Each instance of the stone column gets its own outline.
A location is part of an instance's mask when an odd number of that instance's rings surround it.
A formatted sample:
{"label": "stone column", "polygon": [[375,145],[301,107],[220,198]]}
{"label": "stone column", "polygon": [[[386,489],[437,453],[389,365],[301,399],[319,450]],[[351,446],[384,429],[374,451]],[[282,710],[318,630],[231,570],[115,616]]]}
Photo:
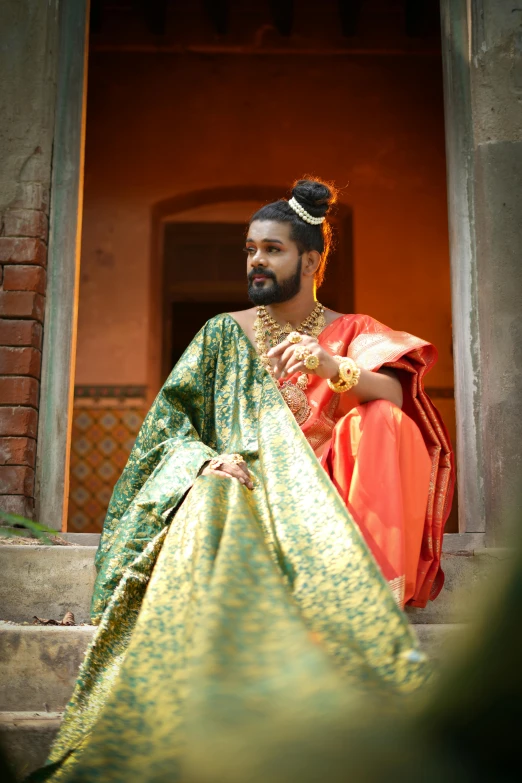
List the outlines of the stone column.
{"label": "stone column", "polygon": [[42,3],[29,0],[3,0],[0,12],[0,71],[2,78],[0,95],[0,354],[0,509],[28,517],[33,515],[35,491],[35,462],[40,390],[40,375],[45,302],[49,199],[53,137],[58,26],[58,0]]}
{"label": "stone column", "polygon": [[522,7],[507,0],[441,0],[445,88],[455,356],[461,532],[485,531],[488,545],[503,545],[509,524],[520,509],[522,461],[522,234]]}

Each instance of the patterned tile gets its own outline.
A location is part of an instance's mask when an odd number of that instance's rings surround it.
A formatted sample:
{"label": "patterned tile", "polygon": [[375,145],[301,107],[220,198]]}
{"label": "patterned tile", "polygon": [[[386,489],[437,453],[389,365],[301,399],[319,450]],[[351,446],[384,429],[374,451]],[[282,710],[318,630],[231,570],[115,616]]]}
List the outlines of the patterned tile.
{"label": "patterned tile", "polygon": [[[101,398],[88,394],[75,398],[72,433],[68,521],[68,532],[100,532],[114,486],[124,466],[146,413],[144,399],[127,399],[118,395]],[[108,387],[109,395],[112,387]]]}

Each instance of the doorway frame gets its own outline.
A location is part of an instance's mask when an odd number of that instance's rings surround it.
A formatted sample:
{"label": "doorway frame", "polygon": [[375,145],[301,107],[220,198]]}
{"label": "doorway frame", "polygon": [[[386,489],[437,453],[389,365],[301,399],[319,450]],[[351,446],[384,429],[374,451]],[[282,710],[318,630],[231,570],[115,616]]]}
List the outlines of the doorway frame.
{"label": "doorway frame", "polygon": [[[68,471],[73,403],[80,243],[81,237],[89,17],[89,0],[81,0],[77,3],[60,3],[60,45],[51,198],[47,301],[44,331],[36,472],[36,513],[39,520],[53,529],[65,529],[68,494]],[[485,456],[478,447],[481,424],[480,394],[482,375],[478,360],[476,253],[474,245],[473,173],[471,163],[471,116],[469,62],[472,0],[440,0],[449,227],[454,353],[460,533],[480,533],[485,530],[484,465]],[[151,226],[148,357],[147,364],[148,402],[152,401],[161,381],[161,327],[162,309],[158,305],[162,274],[162,225],[169,215],[203,205],[231,200],[270,201],[279,198],[285,189],[273,186],[249,185],[210,188],[177,195],[157,203],[152,209]]]}

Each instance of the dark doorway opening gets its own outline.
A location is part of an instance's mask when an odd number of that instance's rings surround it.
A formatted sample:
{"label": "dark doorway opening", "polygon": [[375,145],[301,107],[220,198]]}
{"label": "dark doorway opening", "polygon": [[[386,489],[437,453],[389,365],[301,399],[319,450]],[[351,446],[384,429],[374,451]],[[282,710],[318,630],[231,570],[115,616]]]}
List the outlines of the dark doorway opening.
{"label": "dark doorway opening", "polygon": [[[242,251],[245,239],[245,224],[232,222],[182,222],[173,221],[164,223],[163,256],[163,338],[162,381],[166,378],[192,339],[207,320],[220,313],[248,308],[252,306],[247,297],[246,270],[246,259]],[[329,259],[324,283],[318,292],[318,298],[326,306],[341,312],[353,312],[352,224],[350,210],[343,210],[333,221],[336,233],[336,242]]]}

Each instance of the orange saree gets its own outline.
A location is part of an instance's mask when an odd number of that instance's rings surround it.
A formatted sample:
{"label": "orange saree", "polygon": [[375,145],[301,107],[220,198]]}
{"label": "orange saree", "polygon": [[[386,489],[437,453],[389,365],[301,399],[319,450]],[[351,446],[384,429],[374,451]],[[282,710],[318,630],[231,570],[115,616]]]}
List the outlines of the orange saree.
{"label": "orange saree", "polygon": [[361,368],[376,371],[385,366],[395,369],[402,385],[404,399],[402,409],[384,400],[369,402],[350,409],[349,398],[333,393],[325,381],[310,375],[306,392],[311,412],[301,428],[361,530],[399,604],[423,607],[437,596],[443,585],[444,577],[440,564],[443,529],[451,507],[454,485],[454,468],[450,441],[440,415],[424,391],[423,384],[424,376],[437,360],[435,346],[404,332],[393,331],[367,315],[346,315],[338,318],[321,332],[319,342],[332,354],[351,356]]}

